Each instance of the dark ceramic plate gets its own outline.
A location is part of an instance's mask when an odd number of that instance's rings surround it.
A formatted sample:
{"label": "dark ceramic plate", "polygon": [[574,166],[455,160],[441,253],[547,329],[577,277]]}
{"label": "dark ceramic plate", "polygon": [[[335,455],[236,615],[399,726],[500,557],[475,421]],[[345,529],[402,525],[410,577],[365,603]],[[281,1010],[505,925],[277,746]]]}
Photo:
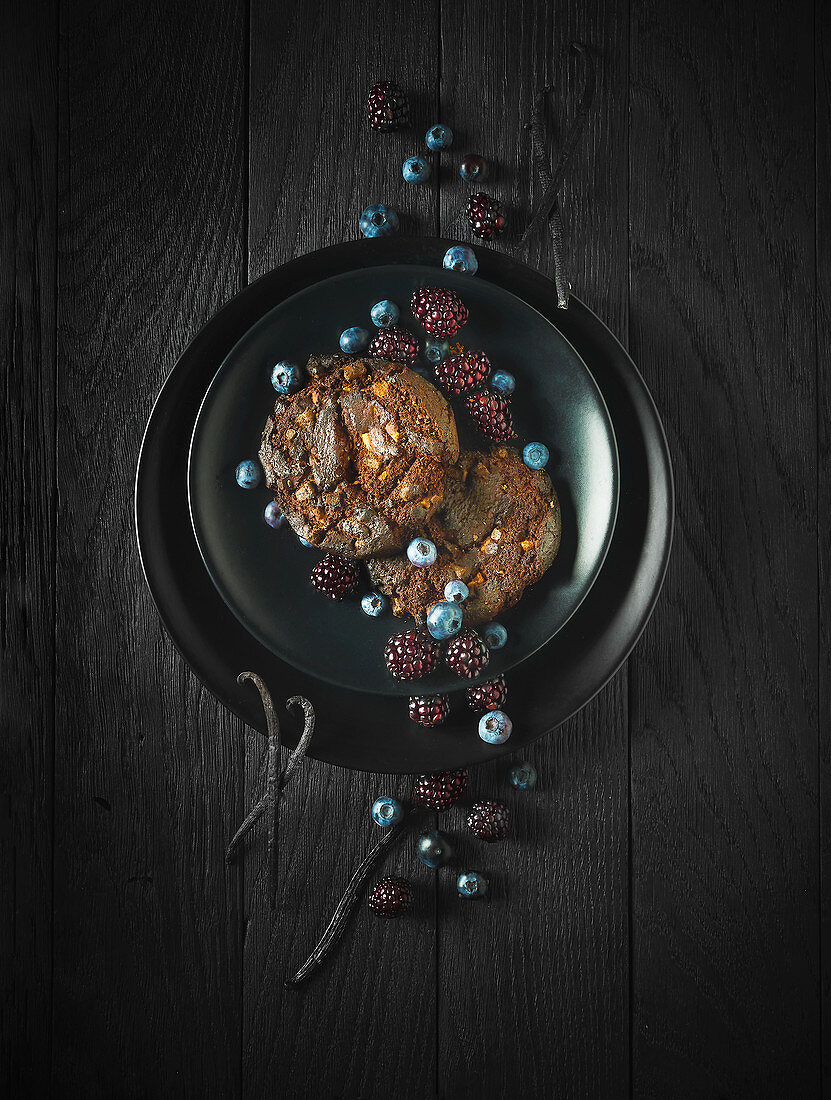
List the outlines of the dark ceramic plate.
{"label": "dark ceramic plate", "polygon": [[[560,554],[541,582],[527,591],[518,606],[500,616],[510,633],[506,648],[493,654],[487,676],[507,671],[537,651],[571,618],[595,581],[610,545],[618,506],[618,456],[610,417],[597,385],[577,352],[551,322],[516,296],[486,280],[412,264],[357,270],[326,279],[288,298],[256,323],[233,348],[210,385],[196,421],[189,464],[189,498],[194,530],[206,567],[223,599],[242,625],[267,648],[300,670],[342,688],[380,694],[409,695],[413,686],[395,682],[384,667],[383,648],[391,632],[413,625],[387,616],[375,620],[361,613],[358,596],[339,604],[323,598],[309,585],[309,571],[321,553],[303,547],[287,526],[277,533],[265,524],[262,513],[271,496],[266,487],[243,491],[234,481],[238,461],[256,455],[263,425],[275,398],[268,376],[276,360],[305,361],[310,353],[337,350],[339,332],[355,323],[372,329],[368,310],[381,297],[401,303],[403,326],[419,332],[407,305],[416,287],[431,282],[457,290],[470,309],[470,319],[456,338],[468,348],[485,350],[494,365],[509,369],[518,380],[512,408],[520,441],[543,440],[551,449],[549,471],[561,501],[564,533]],[[422,684],[425,691],[459,690],[459,678],[442,668]],[[467,424],[460,400],[454,402],[463,445],[474,447],[487,445]]]}
{"label": "dark ceramic plate", "polygon": [[[502,747],[487,746],[476,737],[474,717],[457,703],[447,726],[426,729],[409,722],[400,698],[343,690],[291,667],[246,630],[219,595],[204,566],[192,531],[187,494],[188,451],[196,416],[213,377],[235,344],[276,305],[302,290],[335,275],[393,264],[426,264],[440,273],[441,260],[450,240],[393,238],[347,243],[304,256],[264,276],[234,298],[200,332],[183,353],[159,395],[148,423],[137,470],[136,517],[139,548],[148,585],[170,637],[197,676],[220,700],[250,726],[263,730],[265,724],[256,691],[236,681],[240,670],[254,669],[270,684],[277,703],[299,692],[313,701],[318,719],[311,755],[334,764],[372,771],[416,772],[469,765],[523,748],[580,709],[615,673],[639,637],[657,599],[668,560],[673,524],[673,487],[665,436],[647,388],[624,349],[596,316],[575,297],[567,311],[557,310],[553,283],[532,269],[488,249],[477,249],[480,266],[476,279],[506,289],[546,316],[587,362],[609,409],[619,453],[620,487],[618,515],[606,560],[580,608],[549,642],[510,673],[508,709],[514,722],[514,736]],[[281,708],[286,744],[296,743],[297,722]]]}

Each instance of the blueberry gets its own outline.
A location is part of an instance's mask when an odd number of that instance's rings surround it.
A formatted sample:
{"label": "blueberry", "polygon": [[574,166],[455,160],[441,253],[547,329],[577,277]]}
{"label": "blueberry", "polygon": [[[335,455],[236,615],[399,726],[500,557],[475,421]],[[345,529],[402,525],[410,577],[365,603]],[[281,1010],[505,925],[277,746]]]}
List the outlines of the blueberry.
{"label": "blueberry", "polygon": [[344,330],[341,334],[339,340],[339,345],[342,351],[349,353],[354,353],[359,352],[365,349],[369,340],[369,336],[368,331],[360,327],[351,327]]}
{"label": "blueberry", "polygon": [[275,529],[279,529],[285,522],[285,518],[281,510],[275,501],[271,501],[266,507],[264,513],[264,517],[266,524]]}
{"label": "blueberry", "polygon": [[482,628],[481,635],[490,650],[498,650],[504,647],[507,641],[508,635],[506,628],[497,622],[491,622]]}
{"label": "blueberry", "polygon": [[402,168],[402,174],[405,181],[412,184],[420,183],[425,181],[429,178],[431,171],[430,164],[423,158],[417,156],[413,156],[404,161]]}
{"label": "blueberry", "polygon": [[458,634],[462,626],[463,612],[460,604],[450,601],[443,601],[431,606],[427,616],[427,629],[432,637],[440,641],[453,637]]}
{"label": "blueberry", "polygon": [[491,389],[502,396],[506,397],[510,397],[513,393],[515,389],[515,379],[513,375],[507,371],[502,369],[496,369],[492,375],[489,384]]}
{"label": "blueberry", "polygon": [[477,872],[466,871],[459,875],[457,881],[457,891],[462,897],[471,898],[477,898],[482,896],[487,892],[488,886],[488,880],[481,874]]}
{"label": "blueberry", "polygon": [[243,488],[248,489],[256,487],[260,483],[262,473],[261,468],[258,463],[251,459],[247,459],[240,462],[236,468],[235,474],[238,485]]}
{"label": "blueberry", "polygon": [[425,140],[428,148],[434,151],[440,151],[448,148],[452,145],[453,135],[452,130],[444,124],[439,123],[431,127],[426,133]]}
{"label": "blueberry", "polygon": [[462,161],[459,169],[461,178],[466,182],[482,182],[487,176],[487,162],[480,156],[476,154],[468,154]]}
{"label": "blueberry", "polygon": [[539,442],[533,442],[526,445],[523,450],[523,460],[528,467],[535,470],[543,469],[547,465],[550,456],[548,447],[544,444]]}
{"label": "blueberry", "polygon": [[512,723],[509,717],[501,710],[493,710],[483,715],[479,722],[478,729],[479,738],[490,744],[501,745],[510,738],[512,731]]}
{"label": "blueberry", "polygon": [[528,762],[520,762],[512,767],[509,772],[510,783],[519,790],[529,790],[534,787],[537,781],[537,772],[533,765]]}
{"label": "blueberry", "polygon": [[443,268],[472,275],[478,271],[478,261],[473,250],[466,246],[456,245],[447,250],[443,259]]}
{"label": "blueberry", "polygon": [[301,382],[301,371],[299,365],[286,361],[279,361],[273,368],[271,374],[271,383],[276,392],[283,394],[288,394],[298,389]]}
{"label": "blueberry", "polygon": [[380,328],[384,328],[397,325],[400,315],[400,311],[398,306],[393,302],[389,300],[381,300],[372,307],[370,315],[374,325]]}
{"label": "blueberry", "polygon": [[385,827],[399,823],[403,818],[403,809],[400,803],[391,797],[384,796],[377,799],[372,806],[371,811],[371,815],[374,822],[379,825]]}
{"label": "blueberry", "polygon": [[469,597],[469,588],[462,580],[451,580],[446,585],[444,589],[444,595],[446,600],[459,603],[463,602]]}
{"label": "blueberry", "polygon": [[363,612],[370,617],[378,617],[383,614],[387,607],[387,600],[380,592],[374,591],[365,595],[361,601],[361,607]]}
{"label": "blueberry", "polygon": [[417,538],[410,543],[407,549],[407,554],[408,558],[412,564],[418,567],[426,567],[431,565],[436,561],[437,555],[437,550],[435,544],[426,538]]}
{"label": "blueberry", "polygon": [[391,235],[399,230],[399,219],[397,213],[390,207],[382,203],[378,203],[369,206],[364,209],[360,217],[360,231],[365,237],[372,238]]}
{"label": "blueberry", "polygon": [[448,862],[452,855],[452,849],[446,838],[438,832],[431,832],[420,836],[417,841],[416,853],[419,860],[429,868],[436,869]]}
{"label": "blueberry", "polygon": [[314,544],[298,534],[297,538],[301,545],[307,548],[314,548]]}
{"label": "blueberry", "polygon": [[427,340],[425,344],[424,357],[429,363],[439,363],[445,358],[449,351],[449,343],[445,340]]}

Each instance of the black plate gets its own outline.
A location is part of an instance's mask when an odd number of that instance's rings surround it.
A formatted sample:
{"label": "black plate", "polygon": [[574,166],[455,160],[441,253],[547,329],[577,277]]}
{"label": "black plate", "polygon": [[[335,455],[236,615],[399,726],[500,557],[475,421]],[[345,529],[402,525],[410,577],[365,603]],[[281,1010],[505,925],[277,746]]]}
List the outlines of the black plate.
{"label": "black plate", "polygon": [[[346,243],[300,258],[258,280],[225,306],[196,336],[171,373],[150,416],[139,461],[136,490],[136,518],[140,554],[150,590],[173,641],[203,683],[250,726],[264,728],[256,692],[235,682],[238,671],[251,668],[267,679],[278,701],[298,692],[315,704],[319,720],[311,755],[331,763],[373,771],[414,772],[464,766],[516,750],[549,731],[586,703],[615,672],[633,647],[652,610],[665,573],[673,528],[673,487],[666,441],[654,405],[638,372],[616,339],[589,309],[573,297],[568,311],[558,311],[552,282],[523,264],[486,249],[478,249],[479,278],[509,290],[549,318],[588,363],[610,411],[620,458],[620,506],[606,561],[580,609],[547,645],[511,673],[508,709],[514,721],[514,737],[499,749],[478,740],[473,717],[457,704],[448,726],[426,730],[409,722],[398,698],[337,689],[295,669],[269,651],[244,628],[220,598],[203,565],[191,527],[187,497],[188,448],[197,412],[213,376],[232,347],[262,316],[287,297],[328,277],[360,268],[403,263],[439,265],[450,240],[393,238]],[[297,725],[288,717],[285,722],[286,743],[293,744]]]}
{"label": "black plate", "polygon": [[[391,631],[408,627],[389,616],[371,620],[360,611],[358,597],[341,604],[320,598],[308,581],[311,566],[321,555],[302,546],[287,528],[275,533],[263,520],[263,509],[272,496],[266,487],[242,491],[234,479],[238,461],[256,455],[263,425],[274,399],[269,370],[278,359],[304,362],[310,353],[337,350],[338,333],[354,323],[372,328],[368,310],[381,297],[401,303],[403,326],[419,331],[407,305],[416,287],[432,282],[459,291],[470,310],[470,319],[458,336],[465,347],[485,350],[494,364],[510,370],[519,381],[512,406],[519,438],[545,440],[552,452],[548,469],[560,497],[564,522],[563,544],[554,565],[516,608],[500,617],[510,633],[507,646],[493,655],[487,675],[496,675],[520,663],[544,645],[573,615],[596,579],[611,541],[618,504],[618,458],[610,417],[597,385],[573,347],[550,321],[513,294],[486,280],[437,270],[434,266],[408,264],[356,270],[321,281],[282,302],[257,322],[233,348],[210,386],[195,423],[189,466],[189,500],[196,539],[211,577],[233,614],[262,644],[300,670],[342,688],[382,694],[409,695],[413,686],[394,682],[384,666],[383,649]],[[422,688],[431,692],[459,690],[459,679],[442,668]],[[458,400],[455,404],[463,446],[482,447],[482,439],[468,427]]]}

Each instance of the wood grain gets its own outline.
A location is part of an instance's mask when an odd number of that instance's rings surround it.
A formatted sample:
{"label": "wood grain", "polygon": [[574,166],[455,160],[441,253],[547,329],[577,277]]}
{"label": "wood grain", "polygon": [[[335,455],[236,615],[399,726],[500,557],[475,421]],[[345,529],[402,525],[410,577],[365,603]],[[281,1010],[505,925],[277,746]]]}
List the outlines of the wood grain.
{"label": "wood grain", "polygon": [[630,159],[631,347],[664,416],[677,479],[677,535],[667,583],[650,629],[631,662],[633,905],[633,1079],[635,1095],[648,1097],[816,1095],[819,1086],[816,536],[813,159],[804,121],[813,113],[812,7],[708,3],[686,7],[641,0],[633,7]]}
{"label": "wood grain", "polygon": [[4,149],[0,174],[0,301],[3,391],[0,436],[0,481],[3,491],[3,518],[0,522],[0,572],[3,596],[0,605],[0,955],[2,962],[0,992],[0,1093],[6,1096],[43,1094],[48,1084],[50,1054],[52,923],[52,776],[54,725],[54,602],[55,498],[54,487],[55,385],[55,271],[57,59],[57,12],[51,4],[4,6],[0,12],[0,148]]}
{"label": "wood grain", "polygon": [[[406,778],[351,773],[310,761],[285,794],[280,855],[284,865],[277,914],[270,912],[266,898],[262,842],[246,855],[243,1033],[243,1095],[257,1098],[278,1086],[283,1097],[340,1096],[421,1098],[435,1094],[435,920],[432,876],[413,858],[411,839],[388,857],[382,872],[412,875],[419,895],[416,910],[406,921],[383,922],[369,915],[363,900],[331,962],[307,985],[287,992],[282,983],[314,946],[354,868],[374,838],[368,809],[379,794],[407,795],[411,783]],[[433,121],[438,72],[437,7],[433,0],[389,3],[361,14],[356,6],[290,2],[279,6],[254,0],[251,10],[250,219],[249,277],[253,278],[297,254],[359,236],[358,215],[369,202],[387,201],[402,214],[402,232],[432,232],[435,221],[437,179],[417,188],[403,182],[402,160],[423,147],[423,134]],[[384,135],[373,133],[363,120],[368,86],[382,78],[396,79],[410,95],[414,125],[409,131]],[[249,737],[245,797],[251,801],[262,788],[262,745]]]}
{"label": "wood grain", "polygon": [[240,902],[236,874],[225,869],[223,847],[241,815],[242,746],[239,727],[196,683],[164,635],[141,575],[132,523],[133,478],[142,431],[160,384],[189,338],[244,281],[245,7],[229,3],[113,5],[66,0],[61,15],[61,180],[59,240],[58,559],[55,917],[54,1091],[86,1096],[237,1095],[239,1088]]}
{"label": "wood grain", "polygon": [[[484,904],[461,902],[451,876],[443,877],[439,897],[439,1095],[458,1097],[522,1095],[616,1097],[626,1093],[629,1073],[627,687],[622,673],[577,717],[535,745],[529,754],[541,776],[535,794],[512,793],[504,761],[478,770],[472,778],[474,796],[506,798],[514,816],[514,837],[492,848],[460,839],[459,866],[472,864],[492,879],[492,898]],[[537,89],[549,80],[559,90],[551,99],[553,132],[561,137],[574,115],[583,75],[567,48],[574,38],[591,45],[598,58],[598,101],[562,192],[562,205],[573,289],[625,338],[626,312],[626,116],[628,3],[610,4],[474,3],[453,5],[453,17],[442,18],[442,117],[455,129],[458,154],[481,152],[495,168],[484,189],[501,200],[510,220],[508,230],[494,245],[507,251],[519,237],[537,187],[526,125]],[[471,189],[452,179],[442,194],[443,225],[448,233],[450,217]],[[552,272],[551,240],[546,233],[531,243],[528,260],[544,271]],[[465,225],[454,229],[469,240]]]}

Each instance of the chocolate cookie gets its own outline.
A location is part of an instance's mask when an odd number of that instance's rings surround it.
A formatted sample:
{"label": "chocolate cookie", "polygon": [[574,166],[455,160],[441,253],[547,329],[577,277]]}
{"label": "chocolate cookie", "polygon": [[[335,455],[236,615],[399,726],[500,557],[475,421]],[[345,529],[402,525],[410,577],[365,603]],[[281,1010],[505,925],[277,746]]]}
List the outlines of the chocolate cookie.
{"label": "chocolate cookie", "polygon": [[536,582],[551,565],[559,548],[561,532],[560,506],[546,471],[528,469],[517,450],[501,445],[486,453],[464,451],[456,467],[446,473],[444,500],[423,532],[437,544],[438,560],[427,568],[415,568],[402,556],[373,558],[367,563],[372,582],[390,598],[394,614],[423,623],[430,606],[444,598],[444,585],[453,578],[467,582],[471,593],[464,606],[466,626],[489,621],[519,600],[526,587]]}
{"label": "chocolate cookie", "polygon": [[307,366],[310,382],[294,395],[278,398],[263,433],[260,457],[269,487],[294,530],[313,545],[359,558],[394,552],[431,518],[442,499],[445,473],[460,455],[453,412],[435,386],[399,363],[334,356],[311,357]]}

